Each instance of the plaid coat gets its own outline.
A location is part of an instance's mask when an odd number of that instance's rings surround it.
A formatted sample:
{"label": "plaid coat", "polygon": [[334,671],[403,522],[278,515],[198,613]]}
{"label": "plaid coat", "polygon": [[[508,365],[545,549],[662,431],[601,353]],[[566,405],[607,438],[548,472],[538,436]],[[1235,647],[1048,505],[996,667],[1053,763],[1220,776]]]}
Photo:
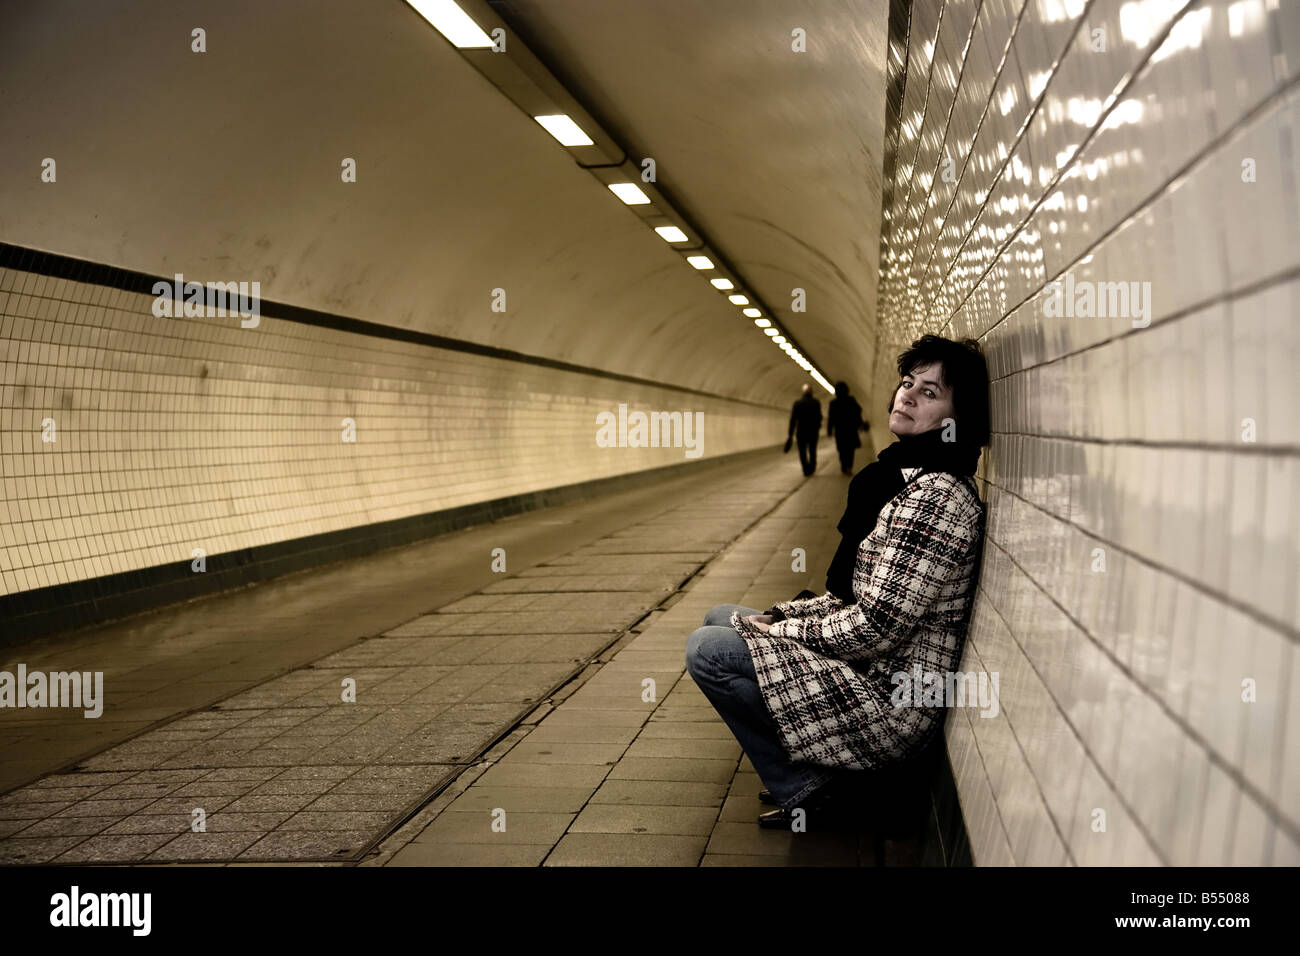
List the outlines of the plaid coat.
{"label": "plaid coat", "polygon": [[734,612],[730,621],[749,646],[759,684],[790,758],[796,762],[850,769],[870,769],[904,759],[919,752],[941,726],[946,713],[943,707],[893,706],[894,674],[919,666],[923,672],[945,673],[958,669],[974,592],[985,512],[972,480],[939,471],[917,475],[881,511],[874,529],[859,548],[852,586],[858,603],[845,604],[829,592],[820,597],[775,605],[787,618],[763,633]]}

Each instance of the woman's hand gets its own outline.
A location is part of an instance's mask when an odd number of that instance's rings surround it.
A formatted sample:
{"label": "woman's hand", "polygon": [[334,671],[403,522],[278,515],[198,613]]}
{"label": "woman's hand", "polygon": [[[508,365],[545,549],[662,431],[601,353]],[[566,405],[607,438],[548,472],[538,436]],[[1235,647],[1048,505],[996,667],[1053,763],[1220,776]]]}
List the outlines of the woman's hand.
{"label": "woman's hand", "polygon": [[772,615],[763,614],[759,615],[750,615],[745,619],[758,630],[762,632],[767,632],[773,622]]}

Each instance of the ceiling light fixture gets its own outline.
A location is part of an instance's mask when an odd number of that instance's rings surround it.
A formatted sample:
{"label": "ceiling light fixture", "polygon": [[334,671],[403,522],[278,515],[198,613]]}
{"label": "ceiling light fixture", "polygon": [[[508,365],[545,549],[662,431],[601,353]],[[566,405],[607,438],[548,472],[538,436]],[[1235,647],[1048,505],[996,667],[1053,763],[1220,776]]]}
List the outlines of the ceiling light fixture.
{"label": "ceiling light fixture", "polygon": [[649,204],[651,201],[639,187],[632,183],[609,184],[608,188],[623,202],[628,205],[636,205]]}
{"label": "ceiling light fixture", "polygon": [[533,116],[535,120],[541,125],[558,141],[565,147],[593,145],[593,140],[566,114]]}
{"label": "ceiling light fixture", "polygon": [[409,5],[455,46],[460,49],[489,48],[494,46],[493,40],[452,0],[408,0]]}

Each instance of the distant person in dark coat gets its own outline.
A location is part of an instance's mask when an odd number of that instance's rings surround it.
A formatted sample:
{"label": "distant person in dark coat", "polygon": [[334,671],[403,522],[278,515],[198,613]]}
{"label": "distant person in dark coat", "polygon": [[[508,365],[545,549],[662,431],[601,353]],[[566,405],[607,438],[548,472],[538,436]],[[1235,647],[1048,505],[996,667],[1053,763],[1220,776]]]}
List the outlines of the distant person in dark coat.
{"label": "distant person in dark coat", "polygon": [[789,449],[792,437],[797,443],[801,465],[805,476],[811,476],[816,471],[816,451],[822,418],[820,402],[811,394],[811,386],[804,384],[801,397],[793,403],[785,449]]}
{"label": "distant person in dark coat", "polygon": [[849,393],[849,386],[842,381],[836,384],[836,397],[830,401],[827,417],[828,437],[834,437],[841,463],[842,474],[848,475],[852,472],[855,450],[862,445],[858,431],[868,429],[870,424],[863,420],[861,406]]}

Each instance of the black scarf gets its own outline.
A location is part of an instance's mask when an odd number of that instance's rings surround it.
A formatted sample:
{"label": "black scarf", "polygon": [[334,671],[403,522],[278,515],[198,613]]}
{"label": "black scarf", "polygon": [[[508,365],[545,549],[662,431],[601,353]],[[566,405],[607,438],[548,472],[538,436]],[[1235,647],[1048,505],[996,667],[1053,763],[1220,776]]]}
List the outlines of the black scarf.
{"label": "black scarf", "polygon": [[846,509],[837,526],[842,540],[828,569],[826,583],[827,589],[845,603],[856,602],[852,586],[854,569],[860,544],[873,531],[882,508],[906,486],[901,468],[921,468],[923,472],[946,472],[960,476],[974,475],[981,448],[964,443],[942,440],[944,429],[936,429],[919,435],[903,437],[880,452],[876,460],[862,469],[850,482]]}

